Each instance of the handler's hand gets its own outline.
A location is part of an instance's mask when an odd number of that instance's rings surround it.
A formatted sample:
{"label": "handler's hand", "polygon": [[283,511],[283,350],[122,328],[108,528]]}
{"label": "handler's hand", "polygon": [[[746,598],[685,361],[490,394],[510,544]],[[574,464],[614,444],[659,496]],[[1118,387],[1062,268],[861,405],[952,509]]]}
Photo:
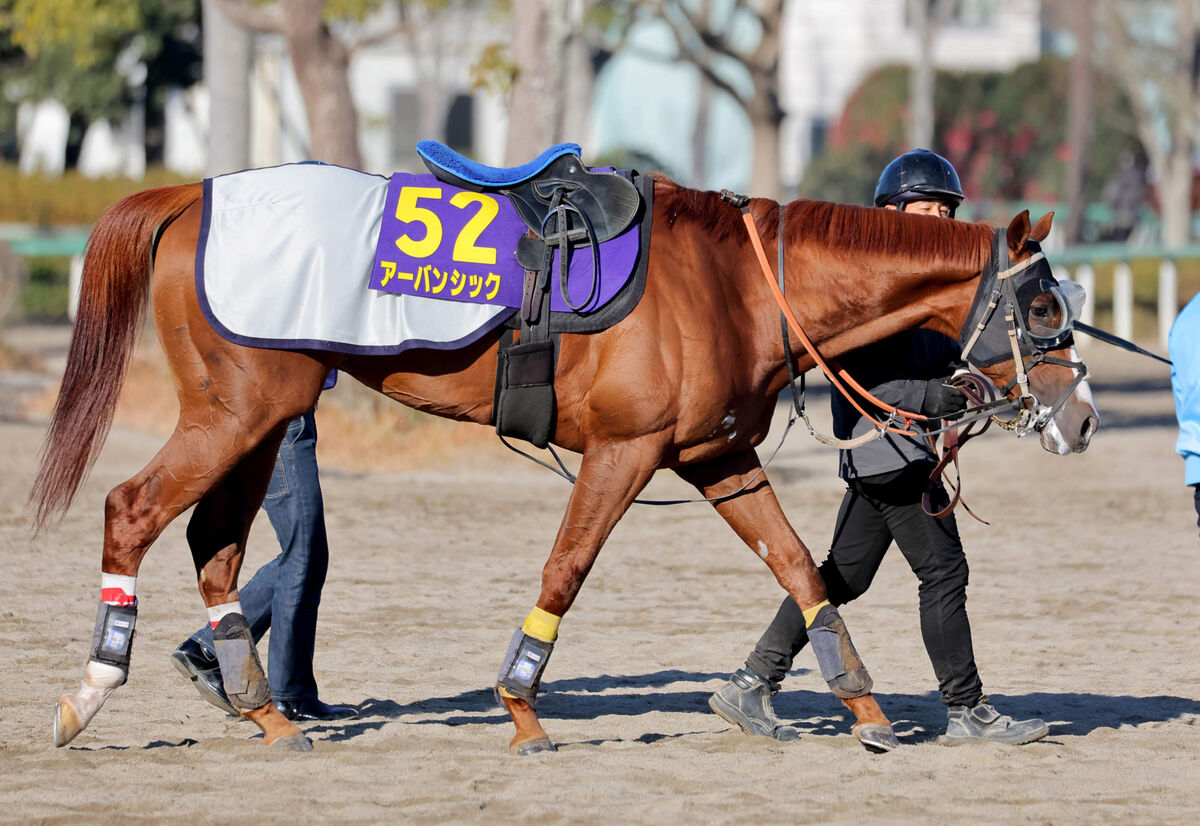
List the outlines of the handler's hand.
{"label": "handler's hand", "polygon": [[956,418],[967,406],[967,398],[959,389],[945,383],[951,377],[945,377],[931,380],[927,384],[921,411],[925,415],[937,418]]}

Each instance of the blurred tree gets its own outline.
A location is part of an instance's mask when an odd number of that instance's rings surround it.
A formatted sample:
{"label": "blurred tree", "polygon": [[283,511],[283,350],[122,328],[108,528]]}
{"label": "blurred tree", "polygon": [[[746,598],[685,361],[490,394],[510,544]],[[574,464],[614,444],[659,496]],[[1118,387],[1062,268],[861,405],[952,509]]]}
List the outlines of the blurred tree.
{"label": "blurred tree", "polygon": [[354,168],[362,167],[362,158],[358,142],[358,122],[348,80],[351,46],[334,34],[331,24],[334,20],[360,21],[380,6],[382,0],[275,0],[268,2],[253,0],[217,0],[220,9],[228,18],[249,31],[282,35],[286,41],[292,66],[304,101],[310,141],[309,158]]}
{"label": "blurred tree", "polygon": [[1056,0],[1075,36],[1076,48],[1070,62],[1070,77],[1068,107],[1068,131],[1067,142],[1070,155],[1067,163],[1066,200],[1068,209],[1064,235],[1068,244],[1076,244],[1083,241],[1085,194],[1084,190],[1087,167],[1094,137],[1095,89],[1093,58],[1095,37],[1094,8],[1091,0]]}
{"label": "blurred tree", "polygon": [[513,25],[511,43],[509,125],[505,156],[506,164],[523,163],[551,144],[567,141],[577,141],[586,133],[593,77],[590,47],[585,29],[589,9],[587,0],[512,0]]}
{"label": "blurred tree", "polygon": [[932,142],[934,130],[934,105],[936,73],[934,63],[934,47],[937,36],[951,9],[951,0],[907,0],[906,12],[916,33],[917,44],[910,67],[910,96],[908,112],[908,143],[914,147],[926,147]]}
{"label": "blurred tree", "polygon": [[209,94],[209,121],[206,172],[209,176],[228,173],[250,167],[250,78],[253,56],[253,36],[223,14],[217,0],[202,0],[204,28],[204,75]]}
{"label": "blurred tree", "polygon": [[163,145],[163,111],[168,88],[194,85],[201,76],[199,12],[197,0],[3,0],[0,4],[0,27],[11,47],[0,41],[4,89],[12,102],[58,99],[72,116],[67,160],[75,159],[87,125],[95,119],[120,120],[136,102],[145,103],[145,142],[148,163],[161,162]]}
{"label": "blurred tree", "polygon": [[[350,60],[359,49],[398,37],[406,37],[416,63],[419,133],[443,139],[448,112],[456,90],[450,88],[441,64],[448,44],[465,31],[464,20],[481,11],[489,0],[346,0],[215,0],[224,14],[248,31],[281,35],[286,40],[293,70],[305,105],[310,140],[309,157],[354,168],[363,166],[358,140],[358,119],[348,80]],[[395,14],[376,17],[372,26],[359,25],[383,9]]]}
{"label": "blurred tree", "polygon": [[[733,96],[744,108],[750,120],[753,134],[753,157],[749,190],[752,195],[779,198],[780,130],[784,114],[779,102],[779,54],[784,0],[732,0],[725,2],[678,0],[651,0],[648,5],[655,15],[668,23],[675,38],[680,58],[693,64],[713,87]],[[730,78],[730,69],[749,77],[749,86]],[[755,30],[753,36],[746,36],[747,28]]]}
{"label": "blurred tree", "polygon": [[[968,199],[1063,200],[1066,194],[1066,164],[1070,155],[1062,104],[1068,98],[1069,66],[1063,59],[1045,58],[1004,73],[938,73],[935,100],[935,130],[931,148],[947,157],[959,171]],[[799,191],[806,197],[868,203],[879,172],[890,159],[910,148],[905,127],[909,72],[905,67],[891,66],[872,72],[853,94],[831,134],[828,152],[810,162]],[[1095,91],[1095,137],[1086,167],[1084,195],[1094,201],[1122,151],[1128,150],[1135,129],[1129,101],[1112,80],[1098,76]]]}
{"label": "blurred tree", "polygon": [[[774,198],[779,197],[780,129],[784,115],[779,102],[779,34],[782,24],[784,0],[605,0],[600,4],[609,10],[612,21],[625,32],[639,22],[658,21],[665,23],[674,40],[675,53],[665,58],[673,62],[683,61],[694,66],[712,90],[731,96],[747,113],[753,132],[753,157],[749,190],[753,195]],[[707,117],[702,103],[696,129],[708,129]],[[663,59],[661,55],[640,53],[647,57]]]}
{"label": "blurred tree", "polygon": [[1162,220],[1162,242],[1169,245],[1186,244],[1190,238],[1193,182],[1196,175],[1194,155],[1200,144],[1200,3],[1196,0],[1140,0],[1136,3],[1112,0],[1102,5],[1104,63],[1126,91],[1134,109],[1137,131],[1146,152],[1155,183]]}

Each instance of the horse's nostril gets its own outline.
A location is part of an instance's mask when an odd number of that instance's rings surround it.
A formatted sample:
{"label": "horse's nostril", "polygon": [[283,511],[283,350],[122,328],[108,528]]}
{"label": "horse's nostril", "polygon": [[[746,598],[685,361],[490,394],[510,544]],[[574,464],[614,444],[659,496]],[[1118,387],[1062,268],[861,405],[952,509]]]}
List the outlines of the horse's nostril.
{"label": "horse's nostril", "polygon": [[1095,418],[1088,416],[1081,427],[1080,434],[1082,440],[1086,443],[1097,428],[1097,423]]}

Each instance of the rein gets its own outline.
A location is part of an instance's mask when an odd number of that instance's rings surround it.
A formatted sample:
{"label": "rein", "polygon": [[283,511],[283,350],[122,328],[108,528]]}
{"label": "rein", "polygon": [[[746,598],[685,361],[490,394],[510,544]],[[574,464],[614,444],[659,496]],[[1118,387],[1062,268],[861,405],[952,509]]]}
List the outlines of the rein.
{"label": "rein", "polygon": [[[749,198],[726,189],[721,191],[720,197],[741,211],[755,255],[772,294],[780,308],[782,315],[791,326],[808,354],[836,389],[846,397],[858,412],[876,427],[876,433],[864,434],[871,437],[863,441],[855,440],[819,440],[832,445],[848,441],[861,443],[882,437],[885,431],[909,436],[916,435],[910,428],[916,422],[929,422],[929,417],[884,403],[864,388],[840,367],[831,367],[808,338],[787,302],[771,271],[756,224],[748,208]],[[859,405],[857,400],[846,390],[846,383],[869,403],[888,413],[888,418],[883,423],[877,420]],[[781,209],[779,230],[782,260],[783,213]],[[895,427],[894,422],[898,419],[903,422],[903,427]],[[790,363],[790,347],[787,356]],[[789,378],[793,371],[789,368]],[[782,281],[782,268],[779,276]]]}
{"label": "rein", "polygon": [[1087,334],[1104,342],[1159,361],[1173,367],[1171,360],[1144,349],[1130,342],[1111,333],[1081,322],[1077,321],[1073,324],[1074,329]]}

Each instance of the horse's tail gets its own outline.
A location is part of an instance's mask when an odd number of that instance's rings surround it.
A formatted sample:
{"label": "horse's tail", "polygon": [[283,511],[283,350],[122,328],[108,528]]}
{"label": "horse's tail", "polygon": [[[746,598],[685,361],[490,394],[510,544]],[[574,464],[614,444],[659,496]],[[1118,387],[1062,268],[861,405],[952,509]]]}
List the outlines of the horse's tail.
{"label": "horse's tail", "polygon": [[77,311],[62,383],[43,446],[40,466],[29,497],[35,509],[35,524],[37,531],[64,514],[98,455],[109,430],[130,357],[142,327],[147,302],[154,251],[159,231],[202,196],[199,183],[146,190],[122,199],[109,208],[94,227],[87,246]]}

